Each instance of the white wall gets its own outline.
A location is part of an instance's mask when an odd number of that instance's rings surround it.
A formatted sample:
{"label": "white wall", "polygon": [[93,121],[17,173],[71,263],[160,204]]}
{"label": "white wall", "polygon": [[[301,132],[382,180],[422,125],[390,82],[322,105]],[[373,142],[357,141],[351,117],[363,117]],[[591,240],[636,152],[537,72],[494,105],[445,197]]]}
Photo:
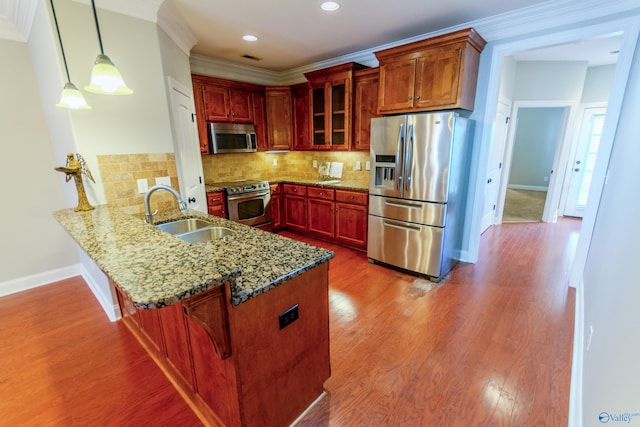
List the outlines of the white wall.
{"label": "white wall", "polygon": [[548,101],[553,100],[564,101],[579,100],[581,96],[587,71],[587,63],[580,61],[518,61],[516,71],[516,81],[513,100],[519,100],[536,101],[541,100]]}
{"label": "white wall", "polygon": [[637,413],[630,423],[615,423],[615,425],[640,425],[640,336],[638,329],[640,322],[640,265],[638,258],[640,251],[640,226],[637,219],[640,202],[636,183],[640,182],[640,169],[636,161],[640,156],[640,145],[638,141],[638,115],[640,111],[640,43],[635,53],[634,61],[625,96],[609,165],[607,181],[602,194],[584,274],[584,337],[592,325],[594,330],[590,350],[584,352],[583,397],[583,421],[585,426],[602,425],[598,419],[599,414],[604,411],[614,414],[628,412]]}
{"label": "white wall", "polygon": [[611,64],[609,65],[605,65],[590,67],[588,67],[581,100],[582,103],[601,102],[606,102],[608,101],[615,73],[615,64]]}
{"label": "white wall", "polygon": [[517,66],[517,62],[512,56],[508,56],[504,58],[502,66],[501,77],[500,81],[499,94],[500,97],[510,100],[514,100],[514,93],[516,81]]}
{"label": "white wall", "polygon": [[[0,91],[4,100],[0,104],[0,138],[2,149],[0,160],[0,180],[2,184],[2,208],[0,212],[0,223],[2,227],[0,250],[0,295],[9,293],[68,275],[61,270],[77,263],[78,258],[74,246],[68,239],[65,232],[51,215],[51,211],[67,207],[60,182],[62,175],[52,169],[59,164],[54,155],[39,97],[38,90],[27,43],[4,40],[0,39],[0,57],[10,60],[11,68],[4,63],[0,70]],[[46,277],[38,276],[53,270],[60,271]]]}

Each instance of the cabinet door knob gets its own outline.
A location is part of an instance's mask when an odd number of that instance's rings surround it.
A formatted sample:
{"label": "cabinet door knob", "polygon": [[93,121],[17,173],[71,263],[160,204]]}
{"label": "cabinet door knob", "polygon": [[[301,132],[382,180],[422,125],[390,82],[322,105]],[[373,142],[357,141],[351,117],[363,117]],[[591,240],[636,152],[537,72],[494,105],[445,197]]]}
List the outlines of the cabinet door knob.
{"label": "cabinet door knob", "polygon": [[416,96],[416,99],[419,100],[420,98],[420,96]]}
{"label": "cabinet door knob", "polygon": [[413,98],[414,97],[410,96],[409,95],[408,100],[412,100]]}
{"label": "cabinet door knob", "polygon": [[196,198],[194,197],[189,197],[188,200],[189,203],[194,203],[196,202]]}

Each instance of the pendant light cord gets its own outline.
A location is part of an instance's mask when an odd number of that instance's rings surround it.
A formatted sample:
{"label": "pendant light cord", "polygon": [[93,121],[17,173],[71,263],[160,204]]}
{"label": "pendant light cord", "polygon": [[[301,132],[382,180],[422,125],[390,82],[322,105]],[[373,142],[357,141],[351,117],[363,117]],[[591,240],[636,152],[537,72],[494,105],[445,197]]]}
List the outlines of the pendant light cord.
{"label": "pendant light cord", "polygon": [[53,0],[50,0],[54,21],[59,42],[60,46],[66,73],[68,83],[69,82],[71,82],[65,54],[64,48],[63,46],[59,28],[56,14],[53,2]]}
{"label": "pendant light cord", "polygon": [[94,0],[91,0],[94,17],[95,22],[96,26],[99,43],[101,54],[104,55],[103,45],[102,42],[101,37],[98,20],[95,4]]}

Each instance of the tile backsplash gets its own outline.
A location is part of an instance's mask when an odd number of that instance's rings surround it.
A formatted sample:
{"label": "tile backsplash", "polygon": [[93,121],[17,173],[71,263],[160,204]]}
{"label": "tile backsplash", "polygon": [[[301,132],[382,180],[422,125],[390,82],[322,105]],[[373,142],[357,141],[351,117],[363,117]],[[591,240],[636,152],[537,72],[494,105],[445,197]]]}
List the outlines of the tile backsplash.
{"label": "tile backsplash", "polygon": [[[171,186],[179,191],[179,186],[174,153],[142,153],[136,154],[99,155],[97,157],[105,193],[106,203],[120,207],[129,214],[137,214],[144,213],[143,200],[145,194],[138,194],[137,179],[147,179],[149,188],[156,184],[155,178],[170,176]],[[175,198],[167,192],[162,191],[154,193],[151,202],[152,209],[169,209],[176,206]]]}
{"label": "tile backsplash", "polygon": [[[252,179],[262,179],[266,180],[292,177],[306,179],[319,179],[318,168],[313,167],[314,160],[319,164],[323,162],[343,162],[344,166],[342,180],[360,182],[366,185],[369,180],[369,171],[365,170],[365,162],[369,160],[369,152],[323,152],[292,151],[279,153],[254,153],[232,154],[208,155],[202,156],[205,182],[210,183],[221,182],[245,178]],[[354,170],[357,161],[361,162],[361,170]]]}

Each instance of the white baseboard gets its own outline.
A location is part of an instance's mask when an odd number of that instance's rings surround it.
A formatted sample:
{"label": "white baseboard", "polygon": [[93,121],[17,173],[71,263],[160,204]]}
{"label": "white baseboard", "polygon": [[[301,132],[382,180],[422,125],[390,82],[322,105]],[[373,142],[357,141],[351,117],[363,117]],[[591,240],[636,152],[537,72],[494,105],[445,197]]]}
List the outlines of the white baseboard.
{"label": "white baseboard", "polygon": [[77,276],[81,274],[81,265],[79,264],[69,266],[43,272],[28,276],[23,277],[0,283],[0,297],[16,293],[48,284],[72,277]]}
{"label": "white baseboard", "polygon": [[545,192],[548,191],[548,187],[542,186],[531,186],[525,185],[509,184],[507,187],[510,189],[520,190],[537,191]]}
{"label": "white baseboard", "polygon": [[568,427],[580,427],[583,425],[582,421],[583,405],[582,407],[583,395],[582,389],[583,385],[582,380],[583,371],[585,346],[584,337],[585,330],[584,325],[584,285],[582,281],[576,288],[575,322],[574,331],[573,356],[571,374],[570,399],[569,406]]}
{"label": "white baseboard", "polygon": [[[120,318],[120,311],[116,300],[110,295],[105,295],[104,286],[99,285],[100,282],[80,263],[69,266],[15,279],[0,283],[0,297],[24,291],[46,285],[62,280],[81,275],[94,295],[109,319],[112,323]],[[107,283],[107,290],[109,285]]]}

